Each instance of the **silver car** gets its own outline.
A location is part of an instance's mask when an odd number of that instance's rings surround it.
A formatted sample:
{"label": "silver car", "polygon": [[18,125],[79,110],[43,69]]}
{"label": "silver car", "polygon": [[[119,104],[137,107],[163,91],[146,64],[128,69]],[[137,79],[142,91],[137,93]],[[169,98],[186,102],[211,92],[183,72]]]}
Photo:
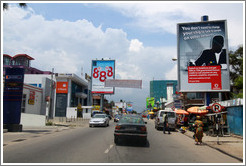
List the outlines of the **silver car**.
{"label": "silver car", "polygon": [[105,114],[96,114],[90,119],[89,123],[89,127],[100,126],[109,126],[109,119],[107,115]]}

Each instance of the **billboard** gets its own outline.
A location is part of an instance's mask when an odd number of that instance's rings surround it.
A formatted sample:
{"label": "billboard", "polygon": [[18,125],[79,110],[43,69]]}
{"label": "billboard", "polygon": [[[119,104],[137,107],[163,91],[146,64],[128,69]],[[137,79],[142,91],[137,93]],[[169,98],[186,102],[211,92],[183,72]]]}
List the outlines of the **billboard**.
{"label": "billboard", "polygon": [[210,21],[187,23],[183,23],[177,24],[178,50],[178,74],[179,88],[180,92],[215,92],[230,91],[229,76],[228,38],[227,35],[227,20],[219,20],[217,21]]}
{"label": "billboard", "polygon": [[155,98],[153,97],[147,97],[146,100],[146,106],[147,110],[149,108],[154,108],[155,102]]}
{"label": "billboard", "polygon": [[91,70],[92,80],[92,93],[99,94],[114,94],[114,88],[112,87],[105,87],[105,80],[108,79],[114,79],[115,77],[115,60],[92,60],[92,66]]}
{"label": "billboard", "polygon": [[3,98],[3,124],[20,124],[21,116],[21,108],[23,92],[24,76],[24,69],[22,68],[6,68],[5,79],[4,89]]}
{"label": "billboard", "polygon": [[142,80],[134,80],[124,79],[126,80],[118,79],[107,79],[105,82],[105,87],[116,87],[131,88],[137,88],[141,89],[142,87]]}

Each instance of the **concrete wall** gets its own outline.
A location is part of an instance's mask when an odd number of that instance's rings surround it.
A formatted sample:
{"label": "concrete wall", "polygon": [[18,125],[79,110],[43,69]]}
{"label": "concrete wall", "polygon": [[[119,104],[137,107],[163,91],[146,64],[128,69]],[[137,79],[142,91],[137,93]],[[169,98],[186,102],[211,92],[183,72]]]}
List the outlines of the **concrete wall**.
{"label": "concrete wall", "polygon": [[27,97],[22,99],[25,100],[25,105],[22,105],[22,108],[25,108],[25,113],[36,114],[40,115],[42,110],[41,109],[42,105],[42,101],[43,93],[42,89],[31,85],[24,84],[23,90],[23,94]]}
{"label": "concrete wall", "polygon": [[44,115],[37,115],[33,114],[21,113],[21,120],[20,124],[22,124],[24,128],[25,127],[41,127],[46,125],[46,116]]}

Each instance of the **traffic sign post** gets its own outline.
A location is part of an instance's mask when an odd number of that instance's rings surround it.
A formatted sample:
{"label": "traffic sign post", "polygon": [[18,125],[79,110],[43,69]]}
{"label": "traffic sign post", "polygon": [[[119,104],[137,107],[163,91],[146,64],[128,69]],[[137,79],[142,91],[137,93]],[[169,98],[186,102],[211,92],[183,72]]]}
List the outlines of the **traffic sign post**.
{"label": "traffic sign post", "polygon": [[221,112],[222,108],[222,106],[218,103],[214,103],[212,106],[212,111],[216,113],[216,123],[217,137],[217,144],[219,144],[219,136],[218,138],[219,130],[219,126],[218,113]]}

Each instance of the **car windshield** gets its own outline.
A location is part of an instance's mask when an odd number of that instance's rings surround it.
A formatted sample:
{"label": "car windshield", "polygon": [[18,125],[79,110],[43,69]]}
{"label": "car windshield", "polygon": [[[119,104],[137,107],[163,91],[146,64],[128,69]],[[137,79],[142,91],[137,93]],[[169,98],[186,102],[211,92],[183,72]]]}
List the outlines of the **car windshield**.
{"label": "car windshield", "polygon": [[120,119],[119,123],[137,123],[144,124],[144,122],[142,118],[137,116],[124,116]]}
{"label": "car windshield", "polygon": [[106,115],[102,114],[97,114],[92,117],[94,118],[105,118]]}
{"label": "car windshield", "polygon": [[160,115],[162,117],[164,113],[165,113],[169,116],[167,117],[174,118],[175,117],[175,113],[174,112],[161,112]]}

